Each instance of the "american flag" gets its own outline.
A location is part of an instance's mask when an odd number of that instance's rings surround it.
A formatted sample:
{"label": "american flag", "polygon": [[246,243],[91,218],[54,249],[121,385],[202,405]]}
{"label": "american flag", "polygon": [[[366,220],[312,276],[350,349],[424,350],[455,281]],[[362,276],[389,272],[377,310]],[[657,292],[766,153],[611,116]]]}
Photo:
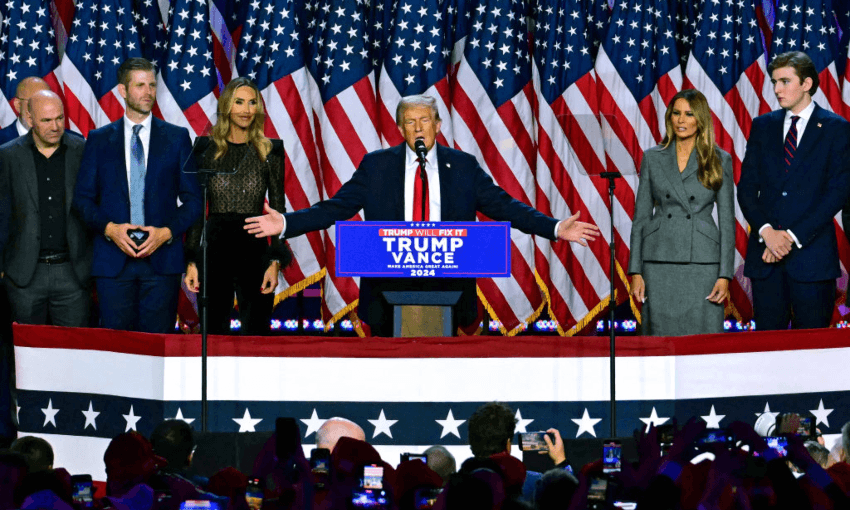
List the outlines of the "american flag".
{"label": "american flag", "polygon": [[45,0],[9,0],[5,5],[0,28],[0,97],[0,125],[6,126],[15,121],[17,114],[12,108],[11,103],[15,97],[17,86],[22,79],[32,76],[42,77],[49,83],[54,91],[60,91],[59,80],[56,75],[59,59],[58,52],[55,45],[55,37],[51,22],[49,1]]}
{"label": "american flag", "polygon": [[[836,67],[836,60],[846,58],[846,53],[838,49],[838,33],[836,20],[831,8],[831,3],[823,0],[806,0],[791,2],[787,0],[780,0],[776,7],[771,54],[775,55],[788,51],[804,51],[812,58],[819,76],[820,82],[818,89],[813,98],[818,105],[826,109],[847,117],[850,111],[842,98],[839,78]],[[839,281],[837,291],[839,296],[843,294],[846,288],[843,276],[847,274],[850,267],[850,245],[844,233],[840,213],[834,220],[842,269],[842,277]],[[836,308],[835,318],[840,316],[839,308]]]}
{"label": "american flag", "polygon": [[125,7],[126,2],[118,0],[81,0],[78,4],[62,65],[67,109],[66,113],[72,128],[86,136],[90,131],[116,120],[124,114],[124,101],[117,90],[118,81],[117,72],[122,62],[128,58],[141,56],[141,46],[132,12]]}
{"label": "american flag", "polygon": [[[351,177],[365,154],[381,147],[378,129],[374,67],[369,48],[368,12],[362,0],[316,0],[307,6],[307,29],[305,35],[308,51],[306,63],[312,80],[312,104],[324,196],[331,197]],[[327,275],[324,282],[323,314],[329,322],[339,320],[357,305],[359,278],[337,278],[334,273],[335,261],[335,233],[333,228],[324,231],[325,260]]]}
{"label": "american flag", "polygon": [[[404,141],[396,125],[395,116],[396,105],[402,97],[417,94],[425,94],[436,98],[441,119],[450,119],[449,104],[449,85],[448,74],[452,45],[446,23],[447,13],[444,0],[407,0],[392,9],[384,9],[380,12],[390,11],[395,15],[389,18],[389,27],[382,26],[382,31],[374,36],[384,36],[383,44],[382,67],[379,74],[378,97],[380,134],[386,146],[394,146]],[[438,140],[442,144],[451,146],[453,139],[451,122],[444,122]]]}
{"label": "american flag", "polygon": [[607,171],[620,171],[623,175],[616,188],[614,210],[614,224],[616,232],[618,274],[624,281],[626,276],[622,268],[628,265],[631,219],[634,215],[635,192],[638,182],[637,172],[644,150],[651,148],[661,141],[665,130],[663,117],[667,104],[682,86],[682,76],[677,54],[673,23],[664,0],[657,0],[652,2],[631,3],[623,1],[614,5],[608,34],[597,56],[595,67],[599,83],[599,110],[605,143]]}
{"label": "american flag", "polygon": [[690,53],[694,43],[694,37],[697,24],[703,21],[703,16],[698,10],[700,6],[708,2],[700,2],[693,0],[675,0],[670,3],[671,15],[675,21],[675,36],[677,43],[677,51],[679,55],[681,65],[685,66],[689,58]]}
{"label": "american flag", "polygon": [[811,57],[819,74],[820,85],[813,98],[819,105],[839,114],[844,113],[835,61],[840,56],[844,57],[838,48],[838,37],[837,24],[831,9],[831,3],[823,0],[778,0],[773,30],[773,39],[769,54],[773,56],[789,51],[804,51]]}
{"label": "american flag", "polygon": [[255,9],[259,6],[259,2],[255,0],[249,5],[247,0],[211,0],[210,5],[210,23],[213,34],[213,51],[215,66],[219,75],[221,85],[226,85],[234,75],[233,71],[235,64],[235,53],[238,41],[242,34],[243,22],[246,16],[247,9]]}
{"label": "american flag", "polygon": [[[597,106],[597,87],[591,54],[593,42],[587,35],[585,20],[577,1],[565,2],[552,0],[538,4],[535,22],[534,43],[535,81],[539,107],[538,115],[536,176],[538,188],[537,206],[540,211],[563,219],[579,211],[581,220],[597,224],[605,237],[610,233],[606,182],[589,176],[602,172],[605,158]],[[550,317],[557,319],[560,334],[579,331],[606,306],[610,291],[608,275],[610,256],[608,247],[602,242],[591,243],[588,249],[562,242],[551,243],[544,239],[537,239],[538,255],[536,261],[537,272],[548,297]]]}
{"label": "american flag", "polygon": [[155,0],[140,0],[134,12],[134,18],[137,28],[141,45],[142,56],[153,62],[156,68],[160,69],[166,57],[168,39],[162,11]]}
{"label": "american flag", "polygon": [[586,16],[585,30],[588,32],[586,36],[591,45],[590,50],[592,58],[595,59],[600,45],[607,33],[611,12],[611,7],[608,0],[583,0],[580,4],[580,12],[584,12]]}
{"label": "american flag", "polygon": [[[292,0],[277,0],[261,7],[257,1],[251,4],[242,30],[235,62],[238,74],[249,78],[256,83],[261,92],[266,110],[266,136],[283,139],[286,151],[284,183],[288,210],[304,209],[321,200],[321,179],[311,100],[311,80],[305,67],[302,35],[296,2]],[[287,240],[296,258],[284,271],[276,299],[282,299],[299,291],[324,277],[324,249],[321,232],[315,232]]]}
{"label": "american flag", "polygon": [[217,99],[214,92],[218,86],[212,52],[212,34],[209,22],[209,6],[205,0],[178,0],[174,6],[169,25],[169,37],[166,57],[158,75],[157,102],[164,119],[169,122],[187,128],[192,136],[207,134],[216,120]]}
{"label": "american flag", "polygon": [[[764,51],[754,6],[746,2],[724,1],[703,3],[695,24],[693,49],[686,68],[686,82],[705,95],[714,117],[716,141],[720,147],[732,155],[735,181],[738,181],[753,118],[778,108],[771,82],[767,74]],[[735,277],[730,288],[733,315],[748,322],[752,316],[752,304],[749,295],[749,281],[743,277],[743,264],[747,246],[748,226],[735,200],[736,232]]]}
{"label": "american flag", "polygon": [[50,2],[52,23],[56,36],[56,44],[59,55],[62,55],[65,49],[69,35],[71,31],[71,25],[75,12],[75,5],[73,0],[53,0]]}
{"label": "american flag", "polygon": [[[475,156],[494,181],[516,199],[533,206],[536,195],[534,172],[536,150],[534,136],[533,87],[531,79],[531,56],[527,21],[528,5],[524,0],[487,0],[469,8],[461,21],[467,29],[463,52],[456,73],[456,80],[451,90],[452,126],[455,146]],[[534,320],[541,312],[545,304],[534,274],[534,241],[530,236],[512,229],[512,278],[478,279],[479,297],[492,317],[501,322],[500,328],[504,334],[512,335],[520,331],[528,321]]]}
{"label": "american flag", "polygon": [[[281,415],[296,418],[306,451],[315,443],[315,432],[327,418],[340,415],[358,423],[386,462],[397,464],[401,452],[420,452],[432,444],[444,444],[461,462],[469,456],[467,420],[482,403],[499,400],[515,409],[518,432],[557,428],[565,440],[607,437],[610,428],[609,379],[606,337],[565,343],[560,338],[526,337],[524,342],[485,335],[446,349],[442,339],[349,339],[218,337],[209,349],[209,430],[213,432],[265,432],[274,430],[275,419]],[[55,465],[105,481],[103,454],[112,437],[132,429],[149,436],[160,420],[182,418],[200,430],[200,336],[151,335],[103,330],[15,325],[15,350],[18,374],[17,412],[22,434],[45,437],[55,450]],[[829,442],[840,438],[840,428],[850,417],[850,391],[846,391],[847,341],[843,331],[831,329],[801,337],[799,332],[751,333],[726,342],[711,336],[673,338],[647,345],[643,339],[622,338],[619,343],[625,354],[618,359],[618,434],[627,435],[636,429],[699,417],[711,428],[724,427],[739,419],[752,424],[761,414],[792,410],[811,417]]]}
{"label": "american flag", "polygon": [[[751,118],[777,106],[768,81],[759,81],[764,63],[754,45],[763,40],[769,53],[801,48],[814,58],[823,82],[815,99],[823,106],[847,115],[850,110],[850,74],[839,74],[847,56],[847,33],[835,25],[847,22],[847,2],[760,0],[753,5],[739,0],[658,0],[654,3],[590,0],[551,6],[565,11],[567,27],[576,26],[571,10],[579,11],[594,64],[598,101],[594,99],[592,74],[565,81],[557,76],[560,100],[531,85],[533,73],[544,76],[542,60],[551,58],[553,47],[529,46],[517,36],[533,32],[535,42],[560,37],[535,24],[549,15],[545,1],[530,12],[526,4],[504,0],[472,2],[458,0],[330,1],[186,0],[80,0],[79,6],[111,7],[110,13],[83,9],[70,0],[16,0],[0,3],[0,73],[5,101],[0,101],[0,126],[15,121],[10,104],[17,82],[25,75],[47,76],[57,90],[71,91],[65,109],[80,132],[104,125],[124,110],[119,96],[96,81],[94,68],[86,75],[75,57],[87,45],[70,42],[62,61],[68,76],[55,73],[66,35],[73,35],[72,19],[115,19],[106,32],[124,42],[122,49],[96,47],[96,54],[115,51],[163,58],[156,115],[200,133],[215,120],[215,92],[233,76],[254,72],[266,102],[268,136],[283,138],[287,147],[286,178],[288,209],[300,209],[334,193],[349,177],[365,152],[400,142],[393,119],[396,99],[404,94],[423,91],[438,98],[444,123],[440,143],[472,152],[509,193],[541,208],[554,207],[555,190],[543,191],[556,165],[587,170],[589,163],[559,150],[544,159],[539,152],[559,134],[575,148],[569,125],[552,123],[554,99],[575,115],[570,97],[587,103],[585,111],[602,116],[605,168],[634,173],[643,151],[661,138],[660,117],[670,96],[681,87],[677,63],[688,45],[703,45],[689,56],[688,81],[707,93],[715,114],[720,145],[741,161]],[[520,234],[515,241],[515,279],[481,281],[480,296],[512,333],[549,301],[558,311],[554,266],[541,267],[542,260],[580,265],[559,277],[595,282],[594,268],[565,255],[540,258],[530,237]],[[283,275],[289,287],[278,299],[300,290],[307,283],[325,278],[324,315],[334,321],[355,307],[357,280],[335,278],[323,268],[333,265],[333,233],[318,233],[290,240],[297,262]],[[614,204],[618,269],[617,287],[623,291],[636,177],[619,180]],[[569,211],[588,211],[581,218],[597,222],[607,237],[607,222],[592,204],[607,199],[596,180],[591,190],[574,181],[576,200],[562,203]],[[726,26],[726,14],[708,18],[715,11],[731,14],[739,40],[713,42],[707,35]],[[740,277],[733,289],[734,313],[747,318],[746,280]],[[565,334],[582,318],[581,307],[554,312]],[[739,50],[723,75],[707,48]],[[593,284],[573,283],[572,296],[583,293],[584,308],[591,310]],[[497,85],[499,58],[521,70]],[[850,244],[839,234],[839,251],[844,268],[850,265]],[[596,264],[605,264],[603,242],[579,253],[595,253]],[[254,68],[238,70],[242,50],[247,50]],[[272,22],[268,30],[247,23],[249,15]],[[554,253],[570,246],[538,244]],[[738,238],[747,228],[739,214]],[[537,297],[540,282],[550,294]],[[132,14],[137,32],[124,20]],[[272,41],[280,41],[277,54],[271,50]],[[514,52],[502,57],[504,43]],[[480,46],[492,40],[493,50]],[[578,86],[581,96],[568,92]]]}

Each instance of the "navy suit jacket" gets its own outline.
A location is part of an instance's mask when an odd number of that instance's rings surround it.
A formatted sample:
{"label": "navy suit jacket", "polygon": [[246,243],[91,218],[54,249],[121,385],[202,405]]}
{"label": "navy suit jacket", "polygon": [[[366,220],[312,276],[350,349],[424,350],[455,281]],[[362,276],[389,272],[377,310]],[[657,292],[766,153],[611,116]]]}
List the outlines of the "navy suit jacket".
{"label": "navy suit jacket", "polygon": [[[290,238],[309,232],[328,228],[336,222],[349,219],[362,209],[365,221],[403,221],[405,212],[404,193],[405,143],[397,146],[367,154],[349,181],[342,186],[332,198],[318,203],[307,209],[286,214],[286,226],[285,237]],[[436,144],[439,167],[442,221],[476,221],[476,210],[497,221],[510,221],[513,227],[526,233],[553,239],[557,221],[514,199],[494,182],[472,155]],[[460,290],[464,292],[458,311],[458,320],[461,325],[469,324],[475,319],[475,279],[360,278],[360,316],[369,324],[376,324],[386,319],[378,299],[384,290]]]}
{"label": "navy suit jacket", "polygon": [[[152,118],[145,184],[144,206],[146,226],[167,227],[171,230],[173,238],[171,242],[164,244],[149,257],[154,270],[160,274],[182,274],[184,267],[182,235],[201,214],[202,200],[195,173],[196,169],[189,135],[186,129]],[[103,234],[109,222],[120,224],[130,222],[130,201],[124,147],[124,117],[110,124],[90,132],[83,155],[74,195],[73,205],[88,226],[96,232],[92,277],[114,277],[120,273],[128,257]]]}
{"label": "navy suit jacket", "polygon": [[[784,141],[783,126],[786,110],[777,110],[754,119],[738,186],[738,202],[751,230],[747,250],[744,275],[754,279],[767,278],[780,264],[794,280],[806,282],[829,280],[840,276],[836,237],[833,218],[842,208],[850,192],[850,122],[816,105],[814,111],[798,144],[794,160],[786,173],[784,161]],[[789,254],[777,263],[767,264],[761,259],[765,246],[759,239],[758,231],[766,223],[778,230],[791,230],[802,245],[801,249],[794,246]]]}
{"label": "navy suit jacket", "polygon": [[20,136],[17,130],[17,119],[11,124],[4,128],[0,129],[0,145],[4,144],[19,137]]}

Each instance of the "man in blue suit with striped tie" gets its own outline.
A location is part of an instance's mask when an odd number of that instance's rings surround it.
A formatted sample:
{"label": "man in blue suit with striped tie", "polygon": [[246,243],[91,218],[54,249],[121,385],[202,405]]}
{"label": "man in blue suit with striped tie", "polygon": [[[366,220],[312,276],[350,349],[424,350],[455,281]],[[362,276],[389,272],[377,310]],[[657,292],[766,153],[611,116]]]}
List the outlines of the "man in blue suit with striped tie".
{"label": "man in blue suit with striped tie", "polygon": [[182,236],[201,213],[202,201],[196,177],[191,141],[187,130],[152,117],[151,112],[156,96],[156,80],[153,64],[142,58],[130,58],[118,70],[118,89],[127,104],[124,117],[89,134],[76,185],[73,205],[85,222],[96,233],[92,274],[95,280],[103,326],[107,328],[162,333],[174,332],[181,276],[184,268]]}
{"label": "man in blue suit with striped tie", "polygon": [[738,186],[738,201],[751,230],[747,251],[744,274],[751,279],[756,327],[760,330],[787,329],[790,320],[794,328],[821,328],[830,324],[835,299],[836,279],[840,274],[836,235],[832,219],[842,208],[850,192],[850,123],[813,102],[812,97],[819,85],[818,73],[810,57],[802,52],[790,52],[776,56],[769,66],[775,94],[782,109],[754,118]]}

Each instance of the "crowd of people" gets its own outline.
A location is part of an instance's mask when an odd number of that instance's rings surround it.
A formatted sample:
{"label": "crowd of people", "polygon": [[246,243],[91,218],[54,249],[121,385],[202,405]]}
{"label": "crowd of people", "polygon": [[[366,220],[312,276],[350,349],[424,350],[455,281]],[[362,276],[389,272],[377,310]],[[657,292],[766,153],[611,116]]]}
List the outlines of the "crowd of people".
{"label": "crowd of people", "polygon": [[[24,509],[81,510],[85,508],[127,510],[213,509],[226,510],[292,509],[341,510],[368,508],[380,510],[569,510],[630,508],[659,510],[850,509],[850,466],[847,462],[850,445],[850,423],[846,424],[832,453],[814,438],[798,436],[800,416],[786,412],[770,430],[772,437],[761,437],[751,425],[738,421],[724,430],[707,430],[704,422],[696,418],[669,433],[652,427],[647,431],[635,431],[638,457],[610,463],[610,452],[583,466],[572,466],[566,456],[564,442],[556,429],[548,429],[542,454],[548,454],[554,467],[543,473],[533,471],[511,453],[517,421],[512,410],[505,404],[493,402],[482,405],[469,419],[469,442],[472,456],[457,466],[454,456],[438,444],[393,466],[384,461],[357,424],[344,418],[329,418],[317,432],[309,458],[302,447],[300,429],[279,428],[258,454],[249,473],[228,466],[205,478],[191,468],[196,447],[192,427],[182,420],[167,420],[159,424],[148,439],[134,430],[114,437],[104,455],[106,479],[102,492],[87,475],[73,475],[56,466],[50,443],[39,437],[21,437],[0,454],[0,510]],[[783,440],[781,448],[773,444],[777,438]]]}

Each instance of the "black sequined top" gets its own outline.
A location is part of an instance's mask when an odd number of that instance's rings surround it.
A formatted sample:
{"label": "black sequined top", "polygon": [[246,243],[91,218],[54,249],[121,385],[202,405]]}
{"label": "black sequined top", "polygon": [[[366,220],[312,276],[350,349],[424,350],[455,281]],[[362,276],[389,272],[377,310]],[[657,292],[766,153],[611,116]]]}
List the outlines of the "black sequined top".
{"label": "black sequined top", "polygon": [[[224,172],[209,177],[209,214],[233,214],[251,216],[262,214],[267,191],[270,206],[281,213],[285,211],[284,177],[284,158],[282,146],[275,146],[265,161],[261,161],[258,154],[252,145],[245,143],[240,144],[228,142],[228,151],[219,161],[214,158],[217,148],[211,141],[196,162],[199,169],[214,169]],[[187,231],[186,246],[186,263],[197,262],[200,256],[200,243],[203,226],[202,217]],[[291,254],[286,246],[277,236],[273,236],[267,254],[269,260],[273,259],[280,260],[282,268],[288,263]]]}

